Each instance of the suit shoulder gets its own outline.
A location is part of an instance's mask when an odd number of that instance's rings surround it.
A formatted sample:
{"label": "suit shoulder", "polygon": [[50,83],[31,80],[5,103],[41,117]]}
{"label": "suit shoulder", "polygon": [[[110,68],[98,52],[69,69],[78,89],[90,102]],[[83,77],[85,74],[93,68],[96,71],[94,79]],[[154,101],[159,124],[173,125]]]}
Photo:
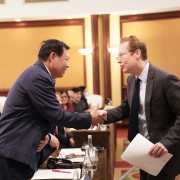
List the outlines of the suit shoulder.
{"label": "suit shoulder", "polygon": [[150,71],[154,71],[154,75],[157,77],[159,78],[157,79],[167,79],[165,78],[173,77],[177,78],[175,75],[168,71],[164,69],[151,64],[150,67]]}

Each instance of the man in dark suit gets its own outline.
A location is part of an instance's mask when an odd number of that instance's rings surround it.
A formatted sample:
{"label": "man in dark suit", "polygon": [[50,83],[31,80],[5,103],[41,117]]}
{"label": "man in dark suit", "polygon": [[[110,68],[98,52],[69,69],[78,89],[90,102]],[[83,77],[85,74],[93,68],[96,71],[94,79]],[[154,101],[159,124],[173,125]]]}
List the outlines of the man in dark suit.
{"label": "man in dark suit", "polygon": [[99,123],[101,124],[104,122],[98,113],[98,108],[96,107],[89,113],[75,113],[70,111],[66,111],[61,108],[55,94],[55,82],[56,78],[62,77],[69,66],[69,58],[68,51],[69,47],[64,43],[58,40],[50,39],[51,40],[44,41],[40,49],[38,56],[38,60],[35,64],[24,71],[18,78],[10,90],[8,94],[0,120],[0,179],[5,180],[28,180],[34,173],[37,170],[41,155],[41,149],[45,146],[43,141],[45,137],[45,142],[50,141],[50,135],[46,136],[51,131],[51,127],[59,124],[66,127],[80,129],[86,129],[90,128],[91,124],[96,125]]}
{"label": "man in dark suit", "polygon": [[[107,111],[107,123],[113,123],[123,119],[129,117],[131,113],[131,106],[134,86],[136,78],[140,78],[140,84],[139,105],[137,127],[139,133],[155,144],[149,151],[149,155],[150,155],[156,158],[163,156],[163,154],[168,152],[173,154],[173,157],[156,177],[148,174],[141,170],[140,175],[141,180],[174,180],[176,175],[180,174],[180,157],[179,153],[180,147],[180,83],[179,79],[175,76],[161,69],[154,66],[148,61],[147,56],[147,52],[146,45],[142,42],[135,36],[130,36],[122,39],[121,44],[119,50],[119,55],[117,58],[123,72],[132,74],[128,78],[127,91],[126,96],[124,100],[121,105],[117,107]],[[131,134],[130,129],[128,134]]]}

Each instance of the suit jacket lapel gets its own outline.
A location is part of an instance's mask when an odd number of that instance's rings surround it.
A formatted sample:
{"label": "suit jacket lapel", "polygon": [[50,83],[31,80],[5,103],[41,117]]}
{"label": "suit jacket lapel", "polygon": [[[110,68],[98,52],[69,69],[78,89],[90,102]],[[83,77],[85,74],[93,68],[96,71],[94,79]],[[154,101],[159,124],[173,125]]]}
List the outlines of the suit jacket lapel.
{"label": "suit jacket lapel", "polygon": [[149,69],[147,80],[146,90],[145,101],[145,110],[146,114],[147,126],[150,118],[150,109],[151,111],[150,103],[152,95],[153,88],[154,82],[155,71],[154,67],[150,64]]}

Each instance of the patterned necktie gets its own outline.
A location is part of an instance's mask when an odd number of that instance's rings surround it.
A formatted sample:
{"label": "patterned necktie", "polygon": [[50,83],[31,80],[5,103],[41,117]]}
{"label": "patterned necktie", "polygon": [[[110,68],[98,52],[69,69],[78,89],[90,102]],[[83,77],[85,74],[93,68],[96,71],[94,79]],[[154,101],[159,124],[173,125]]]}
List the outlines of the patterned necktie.
{"label": "patterned necktie", "polygon": [[139,130],[138,125],[138,119],[139,103],[139,96],[140,88],[139,83],[140,85],[140,80],[138,77],[135,82],[132,101],[130,112],[129,120],[128,135],[128,140],[131,141],[132,141],[134,137],[138,134]]}

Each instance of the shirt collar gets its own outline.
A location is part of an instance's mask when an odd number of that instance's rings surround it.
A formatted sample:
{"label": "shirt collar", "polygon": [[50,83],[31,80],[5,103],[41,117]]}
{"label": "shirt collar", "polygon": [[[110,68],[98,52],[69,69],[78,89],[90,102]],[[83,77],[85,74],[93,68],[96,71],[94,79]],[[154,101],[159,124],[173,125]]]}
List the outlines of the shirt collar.
{"label": "shirt collar", "polygon": [[148,72],[149,68],[149,62],[147,62],[147,63],[143,70],[139,76],[138,78],[143,82],[146,83],[147,81]]}
{"label": "shirt collar", "polygon": [[[52,77],[51,73],[48,68],[48,67],[44,65],[51,77]],[[56,83],[56,79],[54,79],[54,83]]]}
{"label": "shirt collar", "polygon": [[47,66],[45,65],[43,66],[45,66],[47,70],[50,75],[51,76],[52,76]]}

